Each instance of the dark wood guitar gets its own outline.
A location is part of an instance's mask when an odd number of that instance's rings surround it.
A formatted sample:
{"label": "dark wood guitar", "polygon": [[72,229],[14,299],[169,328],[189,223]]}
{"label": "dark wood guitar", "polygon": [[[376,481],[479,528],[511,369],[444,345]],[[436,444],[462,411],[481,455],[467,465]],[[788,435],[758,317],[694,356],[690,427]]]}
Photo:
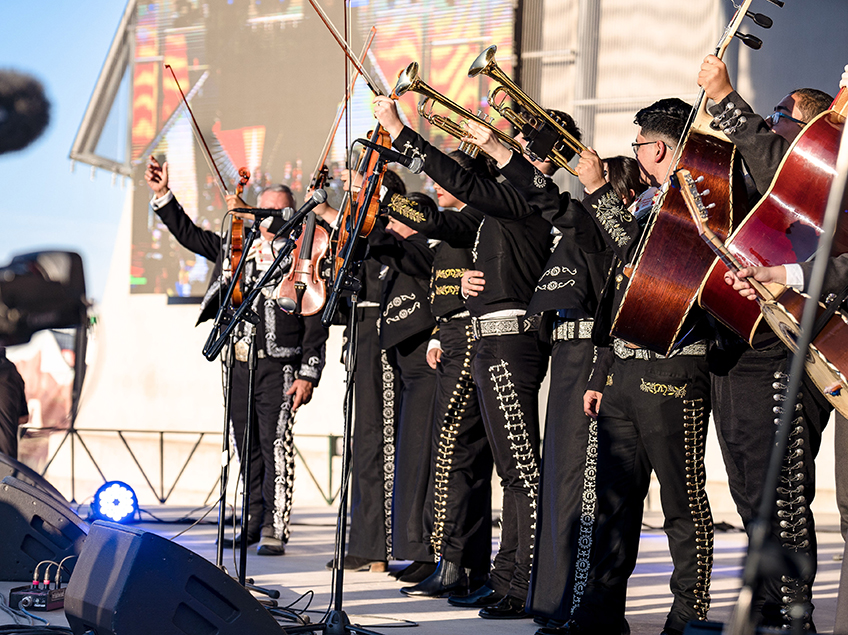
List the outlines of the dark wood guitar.
{"label": "dark wood guitar", "polygon": [[[612,327],[612,335],[662,354],[668,354],[686,334],[688,327],[687,320],[694,305],[697,293],[715,257],[699,237],[680,192],[666,185],[663,193],[655,205],[636,260],[630,270],[630,279]],[[677,149],[673,169],[685,168],[704,179],[713,196],[715,204],[708,222],[712,231],[723,239],[747,212],[747,199],[736,149],[723,133],[711,127],[712,119],[706,111],[706,98],[703,89],[693,110],[692,122]],[[753,0],[746,0],[738,9],[719,42],[714,54],[721,59],[733,37],[738,34],[747,44],[757,47],[757,39],[737,32]]]}
{"label": "dark wood guitar", "polygon": [[[830,109],[813,119],[792,143],[765,195],[725,243],[727,249],[743,266],[769,266],[808,261],[815,254],[822,228],[828,196],[836,173],[835,164],[844,125],[845,97],[848,93],[843,89]],[[761,314],[757,307],[734,292],[723,280],[727,268],[722,260],[715,260],[708,273],[698,297],[698,303],[755,347],[763,341],[764,333],[760,326]],[[833,255],[848,252],[848,231],[843,214],[834,240]]]}
{"label": "dark wood guitar", "polygon": [[[828,401],[844,416],[848,416],[848,327],[848,320],[837,310],[811,343],[805,363],[806,372]],[[722,281],[724,285],[744,303],[755,307],[776,336],[794,352],[798,350],[797,343],[800,323],[805,304],[810,298],[786,286],[773,284],[765,285],[751,278],[747,279],[757,293],[754,301],[747,300]],[[727,247],[709,228],[706,222],[709,213],[703,201],[695,180],[687,170],[679,170],[676,174],[682,196],[701,237],[718,257],[726,270],[737,272],[744,266]],[[827,308],[819,302],[819,316]]]}

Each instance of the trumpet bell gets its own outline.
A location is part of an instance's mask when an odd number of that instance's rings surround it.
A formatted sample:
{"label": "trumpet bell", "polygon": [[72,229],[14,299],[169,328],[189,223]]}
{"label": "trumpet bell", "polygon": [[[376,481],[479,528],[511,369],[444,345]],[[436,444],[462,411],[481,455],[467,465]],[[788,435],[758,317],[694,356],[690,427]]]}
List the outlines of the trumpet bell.
{"label": "trumpet bell", "polygon": [[471,78],[475,77],[485,71],[492,63],[495,57],[497,50],[497,45],[491,45],[482,52],[474,61],[470,67],[468,73],[468,77]]}
{"label": "trumpet bell", "polygon": [[398,77],[394,91],[394,95],[399,97],[410,90],[415,90],[415,86],[419,81],[419,64],[415,61],[413,61],[402,71]]}

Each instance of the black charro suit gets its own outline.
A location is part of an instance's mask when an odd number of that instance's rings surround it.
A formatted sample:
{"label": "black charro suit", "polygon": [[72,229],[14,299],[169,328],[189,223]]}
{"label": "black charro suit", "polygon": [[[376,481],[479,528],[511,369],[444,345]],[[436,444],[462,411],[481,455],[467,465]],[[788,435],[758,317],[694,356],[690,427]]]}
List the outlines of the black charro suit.
{"label": "black charro suit", "polygon": [[[317,386],[325,361],[325,347],[328,331],[322,326],[318,315],[307,317],[296,316],[283,312],[275,300],[261,292],[252,308],[259,317],[255,337],[258,354],[254,394],[256,409],[253,426],[255,440],[251,448],[251,506],[248,525],[252,533],[260,527],[271,528],[274,538],[288,542],[294,475],[293,415],[291,411],[292,397],[285,394],[295,379],[304,379]],[[224,256],[221,239],[217,233],[199,228],[194,224],[171,193],[160,199],[154,199],[151,206],[181,245],[214,263],[210,285],[202,301],[198,324],[215,316],[226,284],[221,275]],[[247,362],[236,360],[233,370],[233,386],[231,406],[231,422],[239,455],[244,456],[243,440],[247,422]],[[255,281],[258,277],[251,259],[245,266],[245,277]],[[245,333],[242,328],[236,337],[243,340]]]}
{"label": "black charro suit", "polygon": [[[547,349],[539,340],[534,325],[524,314],[550,252],[550,223],[537,214],[522,214],[520,218],[510,218],[504,210],[528,207],[528,203],[513,186],[484,178],[462,168],[453,160],[408,128],[404,128],[393,144],[407,155],[418,155],[424,160],[424,172],[468,206],[460,212],[442,212],[419,219],[399,219],[432,238],[457,240],[464,231],[467,239],[464,245],[471,248],[474,267],[483,271],[486,282],[484,290],[465,302],[474,321],[498,312],[497,321],[479,322],[480,334],[487,333],[478,340],[472,368],[487,434],[504,491],[503,518],[500,547],[491,574],[491,584],[497,592],[523,604],[527,595],[534,538],[539,465],[539,437],[538,392],[547,368]],[[485,215],[472,238],[468,231],[467,217],[473,210],[485,214],[499,210],[504,218]],[[495,333],[485,329],[491,324]]]}

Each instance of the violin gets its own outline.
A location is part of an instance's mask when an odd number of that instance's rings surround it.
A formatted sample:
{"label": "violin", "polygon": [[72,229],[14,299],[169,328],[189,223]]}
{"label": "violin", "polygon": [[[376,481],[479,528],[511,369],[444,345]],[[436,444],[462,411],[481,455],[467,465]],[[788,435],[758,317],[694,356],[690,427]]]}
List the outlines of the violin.
{"label": "violin", "polygon": [[[287,274],[278,286],[274,294],[275,298],[291,298],[295,300],[295,313],[304,316],[314,315],[323,308],[326,298],[326,286],[320,275],[321,263],[329,248],[329,233],[317,223],[315,212],[308,213],[305,227],[292,253],[292,264]],[[322,188],[327,180],[328,168],[324,164],[312,180],[309,187],[310,192]]]}
{"label": "violin", "polygon": [[[344,261],[344,249],[358,220],[359,214],[365,214],[365,218],[359,235],[366,238],[374,226],[380,207],[379,197],[375,196],[371,198],[366,209],[362,209],[364,202],[366,187],[361,187],[356,193],[352,189],[343,200],[337,240],[334,273],[338,272]],[[363,186],[372,176],[378,180],[374,191],[379,191],[386,168],[384,163],[380,172],[375,174],[375,170],[379,159],[379,154],[370,148],[364,148],[360,155],[356,172],[361,176]],[[391,148],[391,137],[379,124],[376,129],[370,133],[370,141],[386,148]],[[353,195],[357,197],[352,204]]]}
{"label": "violin", "polygon": [[[203,136],[198,123],[190,107],[173,69],[170,64],[164,64],[165,68],[169,70],[180,94],[183,103],[190,117],[192,130],[201,149],[204,158],[221,191],[222,195],[226,197],[230,193],[208,147]],[[227,252],[230,268],[225,270],[231,273],[236,270],[241,259],[243,248],[243,219],[232,216]],[[247,168],[241,167],[238,172],[240,179],[236,189],[236,193],[239,197],[243,192],[244,187],[250,179],[250,173]],[[240,283],[233,288],[232,304],[236,306],[241,305],[242,295]]]}
{"label": "violin", "polygon": [[[234,271],[237,269],[243,253],[243,219],[234,215],[232,217],[230,230],[229,253],[230,271]],[[236,195],[240,197],[251,175],[247,168],[243,167],[238,171],[240,179],[236,187]],[[238,306],[242,303],[243,296],[240,281],[234,288],[232,298],[232,302],[234,306]]]}

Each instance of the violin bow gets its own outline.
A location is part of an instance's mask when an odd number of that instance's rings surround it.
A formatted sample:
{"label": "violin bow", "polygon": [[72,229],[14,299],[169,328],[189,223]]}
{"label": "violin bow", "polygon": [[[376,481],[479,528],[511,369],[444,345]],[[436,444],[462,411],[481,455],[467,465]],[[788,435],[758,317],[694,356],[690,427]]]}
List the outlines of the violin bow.
{"label": "violin bow", "polygon": [[210,171],[216,178],[218,184],[222,192],[225,196],[230,194],[229,190],[226,186],[225,182],[212,157],[211,152],[203,136],[198,123],[190,107],[173,69],[171,65],[167,63],[163,65],[170,71],[174,81],[181,96],[182,102],[190,116],[192,124],[192,130],[199,144],[204,151],[203,155],[208,165]]}
{"label": "violin bow", "polygon": [[319,17],[328,29],[333,37],[342,49],[348,59],[354,67],[362,76],[371,91],[377,96],[385,96],[387,93],[379,88],[376,83],[360,62],[355,56],[347,43],[329,18],[324,10],[316,0],[309,0],[309,2],[316,11]]}
{"label": "violin bow", "polygon": [[[350,82],[347,88],[343,99],[338,108],[336,117],[320,155],[319,159],[312,176],[313,180],[323,166],[329,153],[331,145],[346,110],[347,105],[352,95],[355,84],[359,76],[360,63],[356,68],[356,72]],[[364,60],[373,41],[376,34],[376,27],[372,27],[370,31],[369,36],[359,56],[359,60]]]}

